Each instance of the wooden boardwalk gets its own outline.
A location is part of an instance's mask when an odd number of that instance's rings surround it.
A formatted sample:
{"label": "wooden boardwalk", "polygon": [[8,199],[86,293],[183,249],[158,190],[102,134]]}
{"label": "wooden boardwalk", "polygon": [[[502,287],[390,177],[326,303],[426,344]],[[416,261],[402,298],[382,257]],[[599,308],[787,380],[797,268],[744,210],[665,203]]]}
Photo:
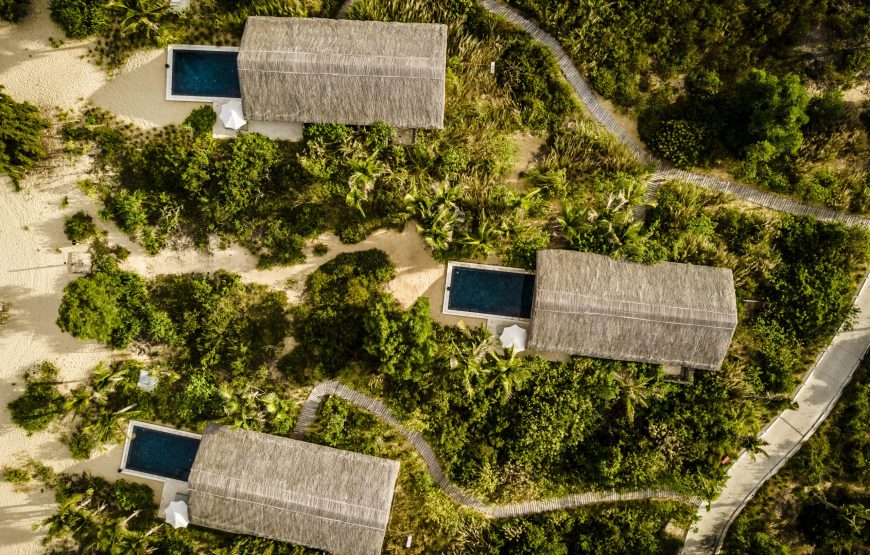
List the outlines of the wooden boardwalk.
{"label": "wooden boardwalk", "polygon": [[327,396],[334,395],[374,415],[401,433],[420,455],[433,479],[444,492],[458,504],[478,511],[490,517],[497,518],[517,517],[530,514],[567,509],[585,505],[612,502],[651,499],[680,501],[694,505],[701,503],[699,498],[663,489],[649,489],[625,492],[609,491],[594,491],[569,495],[557,498],[496,505],[486,503],[459,488],[448,479],[431,447],[418,432],[406,428],[392,414],[386,405],[378,400],[360,393],[336,381],[326,381],[318,384],[313,388],[300,413],[291,437],[303,440],[315,419],[320,405]]}
{"label": "wooden boardwalk", "polygon": [[[480,0],[481,4],[490,12],[501,16],[527,32],[538,41],[552,50],[565,77],[592,118],[602,126],[630,151],[639,162],[653,165],[656,169],[652,179],[661,178],[681,181],[712,190],[724,192],[754,204],[777,211],[799,215],[810,215],[822,220],[843,222],[849,225],[861,225],[870,228],[870,219],[823,207],[811,205],[745,185],[677,169],[666,162],[659,160],[625,129],[608,109],[603,106],[587,81],[575,66],[571,59],[556,39],[513,9],[498,0]],[[650,192],[654,194],[657,187],[649,185]],[[638,215],[643,216],[644,210],[640,209]]]}

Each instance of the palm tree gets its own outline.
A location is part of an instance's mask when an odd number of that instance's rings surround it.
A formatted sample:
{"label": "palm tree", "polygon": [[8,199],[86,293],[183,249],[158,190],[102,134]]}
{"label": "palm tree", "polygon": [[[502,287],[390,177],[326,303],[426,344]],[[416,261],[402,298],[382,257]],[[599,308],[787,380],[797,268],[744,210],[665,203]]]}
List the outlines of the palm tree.
{"label": "palm tree", "polygon": [[106,366],[101,362],[92,372],[89,384],[93,392],[94,397],[98,400],[103,398],[108,393],[114,390],[115,386],[126,377],[127,371],[119,366],[114,369],[110,366]]}
{"label": "palm tree", "polygon": [[741,437],[741,447],[745,449],[753,461],[755,460],[757,454],[761,453],[766,456],[769,456],[763,447],[770,444],[759,437],[759,436],[752,434]]}
{"label": "palm tree", "polygon": [[224,412],[226,416],[226,420],[232,428],[258,431],[262,430],[265,422],[265,415],[258,402],[262,392],[255,388],[250,386],[241,393],[236,393],[226,383],[219,388],[219,392],[224,401]]}
{"label": "palm tree", "polygon": [[348,180],[348,192],[346,198],[346,204],[359,210],[363,217],[365,216],[362,206],[368,199],[369,193],[373,188],[378,177],[384,173],[385,167],[380,163],[376,161],[372,156],[364,160],[350,160],[351,174]]}
{"label": "palm tree", "polygon": [[455,211],[441,205],[433,217],[429,221],[422,224],[418,224],[418,231],[424,239],[425,242],[435,251],[446,251],[453,239],[456,216]]}
{"label": "palm tree", "polygon": [[151,34],[159,31],[159,26],[157,22],[168,9],[169,5],[165,0],[113,0],[106,5],[109,9],[123,18],[120,25],[122,35],[127,36],[144,32],[147,38],[151,38]]}
{"label": "palm tree", "polygon": [[620,389],[620,396],[625,406],[626,416],[630,423],[634,421],[636,407],[646,407],[650,399],[657,397],[661,394],[652,384],[652,378],[646,377],[639,377],[632,373],[624,372],[617,372],[615,377]]}
{"label": "palm tree", "polygon": [[72,390],[63,405],[63,412],[66,414],[72,414],[73,420],[78,416],[85,414],[90,408],[92,403],[95,399],[93,391],[86,387],[82,386],[78,386]]}
{"label": "palm tree", "polygon": [[516,352],[512,347],[505,352],[506,356],[500,356],[493,352],[489,353],[490,359],[494,364],[488,387],[499,386],[502,392],[502,402],[506,402],[516,390],[520,389],[525,382],[531,375],[531,368],[522,358],[516,357]]}
{"label": "palm tree", "polygon": [[481,212],[477,225],[470,234],[466,234],[462,241],[463,246],[466,248],[466,255],[470,258],[476,258],[480,255],[487,255],[494,251],[500,235],[499,229],[487,218],[485,212]]}
{"label": "palm tree", "polygon": [[[123,437],[126,431],[126,423],[127,419],[135,417],[136,412],[130,410],[136,405],[131,405],[119,411],[110,412],[108,411],[100,413],[96,420],[86,425],[82,429],[82,433],[93,438],[96,445],[101,447],[106,444],[113,442]],[[126,414],[126,418],[118,418],[122,414]]]}
{"label": "palm tree", "polygon": [[42,521],[41,526],[47,526],[47,533],[48,537],[54,537],[75,536],[82,529],[92,524],[93,520],[91,512],[84,508],[90,503],[90,496],[83,494],[73,494],[68,497],[59,505],[57,513]]}
{"label": "palm tree", "polygon": [[270,392],[261,397],[260,401],[267,415],[269,415],[269,425],[271,433],[283,433],[289,430],[294,421],[292,414],[295,405],[290,399],[283,399],[274,392]]}
{"label": "palm tree", "polygon": [[482,380],[488,373],[488,369],[484,363],[485,359],[494,351],[495,345],[492,335],[486,327],[480,326],[471,331],[461,320],[458,326],[470,345],[470,350],[464,345],[458,347],[454,341],[452,345],[458,363],[462,365],[463,383],[470,397],[475,393],[474,385]]}

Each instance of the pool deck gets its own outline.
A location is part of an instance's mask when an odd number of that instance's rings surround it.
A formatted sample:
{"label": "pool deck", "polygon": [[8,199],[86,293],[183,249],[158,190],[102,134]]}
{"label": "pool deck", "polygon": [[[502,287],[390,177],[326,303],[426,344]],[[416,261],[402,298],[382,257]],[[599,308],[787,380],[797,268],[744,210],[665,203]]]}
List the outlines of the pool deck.
{"label": "pool deck", "polygon": [[502,322],[525,324],[530,322],[530,318],[523,318],[484,313],[467,311],[455,310],[449,308],[450,290],[452,283],[452,272],[453,268],[468,268],[526,275],[534,275],[534,272],[528,271],[520,268],[488,264],[453,261],[449,261],[446,270],[446,277],[443,302],[442,307],[442,313],[449,315]]}
{"label": "pool deck", "polygon": [[162,515],[169,503],[176,500],[179,495],[186,496],[188,489],[188,482],[167,478],[126,468],[127,460],[134,427],[145,428],[181,436],[201,439],[201,435],[195,433],[141,421],[131,420],[128,424],[119,471],[124,474],[162,483],[163,485],[158,511],[158,515]]}
{"label": "pool deck", "polygon": [[174,50],[193,50],[217,52],[238,52],[240,48],[225,46],[197,45],[174,44],[167,46],[166,71],[166,94],[165,99],[168,101],[175,101],[205,103],[230,100],[230,97],[189,96],[187,95],[176,95],[172,93],[172,86],[173,54]]}

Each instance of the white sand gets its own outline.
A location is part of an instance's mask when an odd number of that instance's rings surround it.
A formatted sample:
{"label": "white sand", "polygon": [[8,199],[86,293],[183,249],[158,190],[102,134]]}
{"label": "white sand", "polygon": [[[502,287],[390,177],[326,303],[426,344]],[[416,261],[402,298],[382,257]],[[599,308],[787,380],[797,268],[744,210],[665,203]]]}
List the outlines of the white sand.
{"label": "white sand", "polygon": [[[87,50],[93,41],[71,41],[64,39],[63,31],[50,20],[46,0],[34,0],[34,12],[18,25],[0,24],[0,83],[15,100],[26,100],[42,108],[49,109],[56,106],[66,109],[79,108],[88,103],[107,109],[123,119],[144,127],[154,127],[182,121],[191,110],[201,104],[184,102],[169,102],[165,100],[165,70],[166,56],[165,49],[148,50],[135,54],[115,77],[109,81],[105,72],[88,59]],[[53,48],[48,41],[50,37],[65,41],[59,48]]]}

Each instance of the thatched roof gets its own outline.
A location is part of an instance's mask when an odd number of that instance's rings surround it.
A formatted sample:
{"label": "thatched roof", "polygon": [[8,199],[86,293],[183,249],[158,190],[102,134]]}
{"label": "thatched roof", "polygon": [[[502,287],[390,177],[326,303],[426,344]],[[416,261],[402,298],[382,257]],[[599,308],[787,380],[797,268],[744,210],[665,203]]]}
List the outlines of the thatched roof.
{"label": "thatched roof", "polygon": [[238,57],[238,65],[244,112],[247,119],[255,120],[366,125],[382,121],[399,128],[443,128],[447,29],[446,25],[300,18],[249,17],[246,24]]}
{"label": "thatched roof", "polygon": [[677,365],[700,369],[717,369],[724,358],[737,323],[735,294],[732,273],[728,269],[673,263],[647,265],[616,261],[606,256],[562,250],[540,250],[537,256],[537,268],[529,347],[537,351],[574,354],[611,359]]}
{"label": "thatched roof", "polygon": [[399,466],[398,462],[251,431],[237,430],[209,423],[204,434],[189,477],[190,523],[229,532],[254,535],[306,546],[339,554],[377,554],[381,552]]}

